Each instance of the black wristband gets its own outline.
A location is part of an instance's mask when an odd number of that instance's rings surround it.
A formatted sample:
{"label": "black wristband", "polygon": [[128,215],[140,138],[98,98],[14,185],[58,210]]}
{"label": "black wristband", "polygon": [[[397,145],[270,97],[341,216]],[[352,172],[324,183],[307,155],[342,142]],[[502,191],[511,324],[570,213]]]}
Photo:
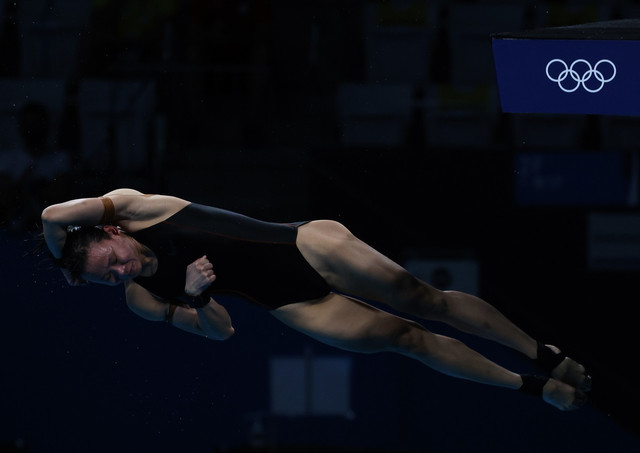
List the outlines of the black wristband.
{"label": "black wristband", "polygon": [[197,296],[190,296],[185,293],[180,298],[180,300],[188,304],[192,308],[202,308],[208,304],[210,300],[210,296],[206,293],[202,293]]}
{"label": "black wristband", "polygon": [[539,341],[537,343],[537,356],[536,361],[543,371],[550,373],[554,369],[561,363],[563,362],[566,357],[563,353],[556,353],[550,348]]}
{"label": "black wristband", "polygon": [[543,388],[546,384],[550,378],[531,375],[520,375],[523,383],[519,390],[520,392],[531,395],[541,397],[543,396]]}

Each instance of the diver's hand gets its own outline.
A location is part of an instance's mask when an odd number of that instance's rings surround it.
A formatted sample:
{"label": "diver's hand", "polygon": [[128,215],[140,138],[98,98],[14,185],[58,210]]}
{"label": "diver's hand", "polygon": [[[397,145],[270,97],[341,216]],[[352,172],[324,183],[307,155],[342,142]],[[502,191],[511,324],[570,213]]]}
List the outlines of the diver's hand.
{"label": "diver's hand", "polygon": [[186,281],[184,291],[187,296],[194,297],[199,295],[203,292],[215,281],[216,277],[213,270],[213,267],[205,255],[189,265],[186,270]]}

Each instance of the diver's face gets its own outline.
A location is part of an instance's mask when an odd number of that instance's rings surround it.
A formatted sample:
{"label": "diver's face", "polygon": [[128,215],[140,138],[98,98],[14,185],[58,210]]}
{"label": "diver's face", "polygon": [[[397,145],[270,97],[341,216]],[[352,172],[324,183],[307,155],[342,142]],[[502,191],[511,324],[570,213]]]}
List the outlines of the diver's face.
{"label": "diver's face", "polygon": [[111,286],[115,286],[132,279],[138,276],[142,269],[142,257],[137,248],[135,242],[125,235],[120,232],[117,228],[105,227],[105,231],[109,234],[109,238],[91,244],[87,251],[87,257],[83,275],[82,275],[87,281]]}

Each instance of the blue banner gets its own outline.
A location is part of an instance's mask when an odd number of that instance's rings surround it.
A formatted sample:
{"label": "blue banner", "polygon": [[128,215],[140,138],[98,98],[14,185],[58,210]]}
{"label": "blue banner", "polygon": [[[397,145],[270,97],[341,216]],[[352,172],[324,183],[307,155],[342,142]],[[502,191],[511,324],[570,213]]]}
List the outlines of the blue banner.
{"label": "blue banner", "polygon": [[493,39],[493,49],[502,111],[516,113],[604,114],[627,116],[640,116],[640,41],[616,40],[564,40],[542,39]]}
{"label": "blue banner", "polygon": [[535,152],[518,152],[515,157],[514,192],[516,204],[526,206],[614,206],[619,207],[636,205],[636,190],[631,177],[637,170],[626,153],[609,151],[601,152]]}

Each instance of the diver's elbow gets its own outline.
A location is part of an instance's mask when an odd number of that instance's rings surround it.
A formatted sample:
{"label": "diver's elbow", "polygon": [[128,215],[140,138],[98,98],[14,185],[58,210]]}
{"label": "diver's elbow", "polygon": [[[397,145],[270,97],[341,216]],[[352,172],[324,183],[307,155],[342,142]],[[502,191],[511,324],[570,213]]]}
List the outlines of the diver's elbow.
{"label": "diver's elbow", "polygon": [[229,339],[230,337],[234,335],[235,331],[235,329],[231,326],[228,327],[223,330],[221,330],[214,335],[209,337],[210,338],[214,340],[220,341],[224,341]]}

